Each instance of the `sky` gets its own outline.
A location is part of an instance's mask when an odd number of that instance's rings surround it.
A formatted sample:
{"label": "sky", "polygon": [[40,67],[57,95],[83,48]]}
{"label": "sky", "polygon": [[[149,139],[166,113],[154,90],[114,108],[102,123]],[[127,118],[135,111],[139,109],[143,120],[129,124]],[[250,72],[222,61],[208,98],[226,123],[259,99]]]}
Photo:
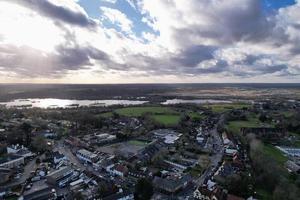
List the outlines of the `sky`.
{"label": "sky", "polygon": [[254,82],[273,82],[277,83],[300,82],[300,0],[0,0],[0,83],[191,83]]}

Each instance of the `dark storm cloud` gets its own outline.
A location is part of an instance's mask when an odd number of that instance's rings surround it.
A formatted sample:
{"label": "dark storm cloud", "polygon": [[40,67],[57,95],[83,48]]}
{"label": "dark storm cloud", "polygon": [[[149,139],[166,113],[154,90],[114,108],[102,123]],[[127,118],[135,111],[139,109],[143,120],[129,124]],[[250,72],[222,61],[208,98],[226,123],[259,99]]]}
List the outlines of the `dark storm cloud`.
{"label": "dark storm cloud", "polygon": [[213,53],[215,49],[216,51],[216,47],[210,46],[200,45],[196,45],[198,46],[192,46],[182,51],[173,58],[171,59],[175,60],[173,61],[184,67],[194,67],[201,62],[205,60],[208,60],[213,58]]}
{"label": "dark storm cloud", "polygon": [[64,76],[67,71],[74,70],[84,69],[86,67],[92,66],[91,59],[97,60],[97,61],[107,63],[111,62],[108,56],[103,52],[99,50],[95,49],[91,47],[72,47],[58,46],[56,49],[57,53],[44,53],[38,50],[29,47],[23,46],[19,47],[10,45],[0,45],[0,65],[3,69],[3,71],[14,72],[22,76],[27,77],[39,77],[43,76],[48,77]]}
{"label": "dark storm cloud", "polygon": [[51,19],[70,24],[75,25],[82,27],[92,28],[96,26],[97,25],[95,21],[91,20],[89,17],[84,14],[80,12],[76,12],[72,10],[65,7],[59,6],[52,3],[47,0],[4,0],[11,3],[15,3],[26,7],[29,8],[43,16],[51,18]]}

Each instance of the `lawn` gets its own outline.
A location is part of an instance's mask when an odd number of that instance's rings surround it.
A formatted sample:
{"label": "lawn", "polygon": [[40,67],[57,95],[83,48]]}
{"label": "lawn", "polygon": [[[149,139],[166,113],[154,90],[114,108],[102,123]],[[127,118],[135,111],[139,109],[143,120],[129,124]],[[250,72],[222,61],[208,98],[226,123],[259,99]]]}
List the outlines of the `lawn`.
{"label": "lawn", "polygon": [[250,104],[240,103],[234,103],[230,104],[212,104],[207,106],[212,109],[213,112],[220,113],[233,109],[241,109],[246,107],[247,108],[251,106]]}
{"label": "lawn", "polygon": [[200,120],[205,118],[205,115],[203,115],[197,112],[191,112],[187,114],[189,115],[188,116],[193,119]]}
{"label": "lawn", "polygon": [[137,117],[141,116],[145,113],[160,114],[177,114],[177,112],[172,109],[168,107],[161,107],[158,106],[154,107],[130,107],[118,109],[115,110],[115,112],[121,115],[131,117]]}
{"label": "lawn", "polygon": [[152,115],[151,117],[157,122],[164,125],[168,126],[177,125],[180,119],[180,116],[178,115],[166,114],[162,114],[164,115]]}
{"label": "lawn", "polygon": [[284,164],[288,159],[289,158],[285,157],[283,153],[278,149],[274,146],[270,144],[265,144],[264,146],[264,150],[265,154],[273,158],[274,159],[283,166]]}
{"label": "lawn", "polygon": [[269,127],[274,127],[274,124],[268,124],[260,122],[257,115],[252,115],[254,114],[247,116],[247,120],[231,121],[226,125],[227,130],[235,134],[239,134],[242,127],[246,127],[251,128],[260,127],[264,126],[264,127],[268,126]]}

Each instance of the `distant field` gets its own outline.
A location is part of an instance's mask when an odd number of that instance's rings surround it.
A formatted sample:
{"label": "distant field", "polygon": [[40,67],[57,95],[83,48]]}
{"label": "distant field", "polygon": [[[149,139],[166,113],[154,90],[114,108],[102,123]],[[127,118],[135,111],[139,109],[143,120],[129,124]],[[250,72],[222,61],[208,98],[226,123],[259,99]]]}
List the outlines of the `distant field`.
{"label": "distant field", "polygon": [[[151,118],[157,122],[166,126],[171,126],[175,125],[179,122],[180,118],[180,113],[168,107],[164,107],[156,106],[148,107],[144,106],[146,107],[129,107],[117,109],[114,112],[118,113],[120,115],[128,117],[139,117],[146,113],[149,113]],[[108,117],[113,117],[113,112],[107,112],[108,113],[103,113],[98,116],[109,118]],[[193,113],[191,117],[201,117],[201,115],[197,113]]]}
{"label": "distant field", "polygon": [[159,123],[167,126],[171,125],[175,125],[178,124],[179,120],[180,120],[180,116],[178,115],[164,114],[166,115],[153,115],[151,116],[155,121]]}
{"label": "distant field", "polygon": [[115,110],[115,112],[121,115],[131,117],[137,117],[141,116],[146,113],[157,114],[177,114],[177,112],[172,109],[168,107],[163,107],[158,106],[154,107],[130,107],[118,109]]}
{"label": "distant field", "polygon": [[227,111],[233,109],[239,109],[247,107],[245,108],[247,108],[251,106],[250,104],[240,103],[235,103],[231,104],[216,104],[208,105],[208,107],[212,109],[213,112],[219,113]]}

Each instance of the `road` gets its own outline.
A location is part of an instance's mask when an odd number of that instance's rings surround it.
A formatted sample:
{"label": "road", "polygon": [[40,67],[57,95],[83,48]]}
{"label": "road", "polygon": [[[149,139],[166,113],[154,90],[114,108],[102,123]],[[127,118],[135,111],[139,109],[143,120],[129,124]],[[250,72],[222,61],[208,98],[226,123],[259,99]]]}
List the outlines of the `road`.
{"label": "road", "polygon": [[224,115],[221,115],[218,122],[214,127],[214,128],[210,130],[210,142],[209,140],[210,145],[208,146],[215,146],[215,148],[212,148],[213,154],[210,158],[210,164],[203,174],[197,179],[193,182],[198,186],[200,186],[204,183],[205,179],[212,175],[212,174],[216,169],[218,166],[220,161],[222,161],[224,149],[223,142],[217,130],[218,125],[219,125],[224,122]]}
{"label": "road", "polygon": [[86,168],[74,155],[71,151],[71,149],[63,144],[63,140],[61,140],[56,142],[54,147],[54,151],[57,151],[62,154],[65,155],[68,160],[80,169],[82,170],[86,170]]}

